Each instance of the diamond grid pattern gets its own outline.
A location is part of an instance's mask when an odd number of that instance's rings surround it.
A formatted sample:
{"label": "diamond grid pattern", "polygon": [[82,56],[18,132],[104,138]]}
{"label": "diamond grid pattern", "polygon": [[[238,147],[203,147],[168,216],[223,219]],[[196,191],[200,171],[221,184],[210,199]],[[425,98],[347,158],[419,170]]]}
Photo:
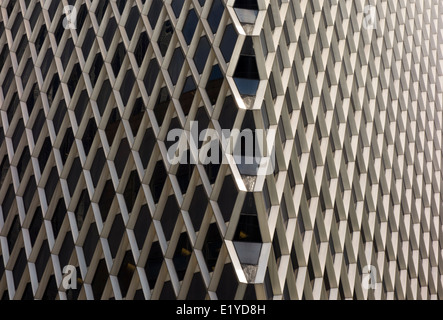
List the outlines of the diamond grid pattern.
{"label": "diamond grid pattern", "polygon": [[[2,1],[0,8],[0,299],[441,299],[443,295],[442,252],[442,121],[442,2],[437,0],[412,1],[305,1],[271,0],[244,1],[224,0],[122,0]],[[223,164],[169,164],[166,155],[171,144],[166,135],[176,127],[190,133],[193,120],[198,122],[200,131],[211,127],[220,138],[222,129],[265,129],[268,143],[275,147],[275,172],[264,177],[245,174],[230,155],[223,155]],[[77,267],[77,290],[62,288],[63,267],[69,264]],[[77,7],[77,29],[63,29],[63,9],[67,4]],[[362,286],[363,267],[376,266],[378,287],[368,290]],[[376,6],[377,29],[364,29],[366,4]]]}

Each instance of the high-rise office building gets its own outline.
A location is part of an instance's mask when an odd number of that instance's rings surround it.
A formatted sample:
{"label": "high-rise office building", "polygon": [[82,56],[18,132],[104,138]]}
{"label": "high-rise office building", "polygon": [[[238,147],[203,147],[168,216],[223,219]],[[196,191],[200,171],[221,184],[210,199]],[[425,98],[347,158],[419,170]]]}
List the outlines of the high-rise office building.
{"label": "high-rise office building", "polygon": [[0,299],[443,299],[443,175],[442,171],[443,81],[443,1],[437,0],[0,0]]}

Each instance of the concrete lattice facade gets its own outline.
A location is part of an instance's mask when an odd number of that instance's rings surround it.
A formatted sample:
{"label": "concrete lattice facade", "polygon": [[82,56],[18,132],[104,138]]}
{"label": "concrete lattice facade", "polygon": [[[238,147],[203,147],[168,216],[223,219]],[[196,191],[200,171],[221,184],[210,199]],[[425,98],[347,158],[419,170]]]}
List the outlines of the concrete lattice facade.
{"label": "concrete lattice facade", "polygon": [[[253,1],[205,0],[0,0],[0,299],[443,299],[443,271],[442,106],[443,2],[438,0],[259,0]],[[166,155],[172,143],[166,138],[172,129],[184,129],[182,138],[189,140],[192,121],[197,121],[200,129],[212,128],[220,138],[224,129],[265,130],[264,152],[274,155],[273,172],[265,176],[236,163],[232,154],[221,153],[223,164],[171,164]],[[77,289],[63,287],[63,268],[71,264],[77,272]],[[66,28],[64,6],[75,5],[75,27]],[[365,288],[368,265],[376,272],[376,288]]]}

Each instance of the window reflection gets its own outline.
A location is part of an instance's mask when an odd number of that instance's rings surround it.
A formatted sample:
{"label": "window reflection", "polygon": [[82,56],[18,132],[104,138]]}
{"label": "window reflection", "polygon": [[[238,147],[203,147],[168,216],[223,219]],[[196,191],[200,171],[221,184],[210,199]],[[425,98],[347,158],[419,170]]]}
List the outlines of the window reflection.
{"label": "window reflection", "polygon": [[253,46],[252,37],[246,37],[237,65],[234,75],[234,80],[241,95],[248,95],[252,96],[255,95],[258,88],[259,82],[259,75]]}

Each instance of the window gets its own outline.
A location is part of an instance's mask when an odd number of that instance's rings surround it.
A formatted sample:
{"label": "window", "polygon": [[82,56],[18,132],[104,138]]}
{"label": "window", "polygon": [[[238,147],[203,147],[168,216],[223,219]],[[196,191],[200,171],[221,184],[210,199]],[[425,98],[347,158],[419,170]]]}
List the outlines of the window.
{"label": "window", "polygon": [[[197,26],[198,20],[198,18],[196,14],[194,9],[191,9],[188,14],[182,31],[184,38],[189,46],[191,42]],[[179,1],[174,1],[177,2]]]}

